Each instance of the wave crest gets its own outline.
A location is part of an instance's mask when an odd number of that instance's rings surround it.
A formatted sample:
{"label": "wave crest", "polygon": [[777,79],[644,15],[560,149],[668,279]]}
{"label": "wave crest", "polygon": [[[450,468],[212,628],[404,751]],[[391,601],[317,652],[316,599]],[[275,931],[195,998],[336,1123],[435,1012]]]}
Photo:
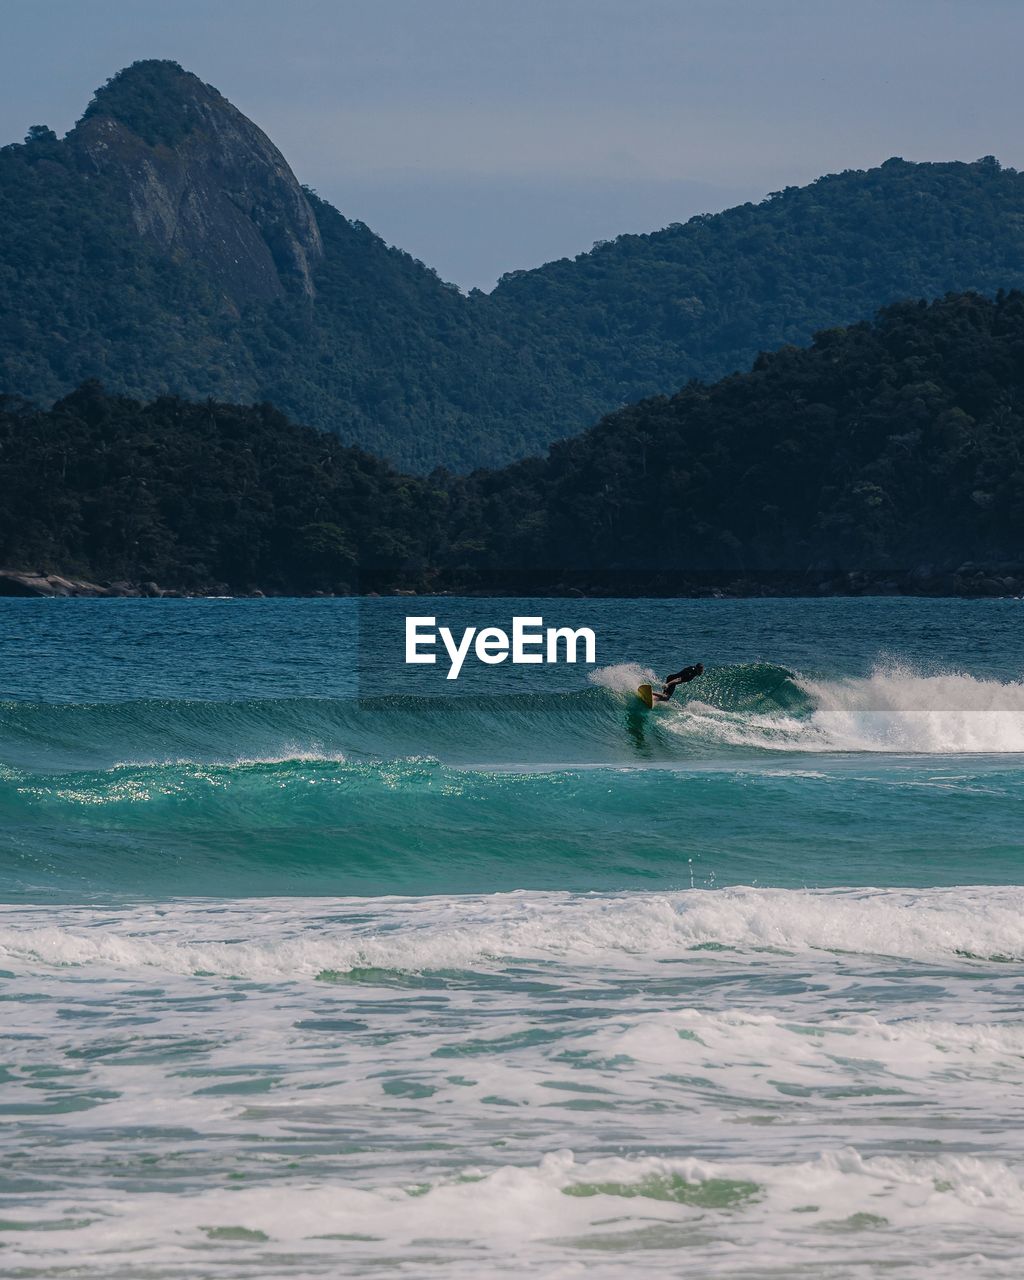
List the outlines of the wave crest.
{"label": "wave crest", "polygon": [[156,914],[143,909],[100,912],[85,908],[68,910],[69,927],[38,927],[33,909],[0,911],[0,953],[7,965],[162,970],[173,973],[204,973],[261,980],[306,979],[370,970],[410,972],[488,969],[510,963],[580,963],[628,968],[655,960],[681,960],[711,948],[744,954],[825,952],[894,957],[923,962],[1024,960],[1024,889],[977,887],[945,890],[792,890],[745,888],[653,894],[593,895],[515,893],[447,898],[388,899],[385,905],[358,899],[270,902],[261,913],[261,940],[251,939],[252,902],[233,912],[188,902],[166,905]]}
{"label": "wave crest", "polygon": [[272,699],[237,702],[180,701],[67,704],[0,703],[0,756],[18,768],[89,769],[126,761],[214,763],[276,760],[405,759],[430,755],[452,764],[523,764],[635,763],[640,759],[694,759],[747,752],[1024,753],[1024,685],[958,673],[922,674],[896,665],[880,666],[863,678],[823,679],[764,662],[711,668],[647,715],[634,695],[638,684],[660,678],[640,664],[622,664],[592,671],[589,688],[571,692],[432,697],[393,695],[360,699]]}

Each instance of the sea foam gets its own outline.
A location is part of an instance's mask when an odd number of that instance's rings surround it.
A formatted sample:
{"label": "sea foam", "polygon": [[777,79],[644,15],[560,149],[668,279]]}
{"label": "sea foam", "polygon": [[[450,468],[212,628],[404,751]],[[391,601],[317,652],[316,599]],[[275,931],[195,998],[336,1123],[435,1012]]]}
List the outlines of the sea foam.
{"label": "sea foam", "polygon": [[695,683],[690,701],[670,703],[663,722],[666,729],[684,740],[768,750],[823,752],[872,752],[924,754],[1024,753],[1024,683],[1002,682],[961,673],[920,674],[901,666],[879,666],[867,677],[826,680],[794,675],[792,685],[804,695],[806,703],[792,710],[780,708],[769,696],[752,698],[740,709],[715,698],[715,690]]}
{"label": "sea foam", "polygon": [[741,888],[656,894],[585,895],[517,893],[444,898],[308,901],[304,909],[291,899],[254,903],[231,912],[185,901],[166,905],[157,916],[145,908],[98,912],[88,908],[68,909],[66,927],[38,926],[32,908],[0,909],[0,955],[6,965],[158,970],[182,974],[205,973],[262,980],[306,979],[367,969],[405,971],[478,970],[515,962],[560,962],[618,966],[686,958],[705,948],[726,948],[738,953],[840,952],[934,962],[1024,959],[1024,890],[1016,886],[909,890],[796,890]]}

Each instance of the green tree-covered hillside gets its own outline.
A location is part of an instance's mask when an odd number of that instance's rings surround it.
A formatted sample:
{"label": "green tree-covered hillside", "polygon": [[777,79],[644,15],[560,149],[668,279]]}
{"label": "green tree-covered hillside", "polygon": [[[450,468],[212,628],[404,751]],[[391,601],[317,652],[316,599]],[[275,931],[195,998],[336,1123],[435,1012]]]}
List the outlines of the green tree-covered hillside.
{"label": "green tree-covered hillside", "polygon": [[168,588],[301,591],[373,589],[688,591],[716,582],[746,590],[855,589],[858,575],[916,590],[1024,590],[1024,292],[987,299],[973,293],[893,306],[872,322],[820,332],[810,347],[761,356],[749,372],[637,403],[541,457],[470,475],[409,476],[316,430],[292,425],[276,409],[162,399],[143,405],[88,384],[47,412],[8,400],[0,413],[0,566],[63,571],[100,579],[154,580]]}
{"label": "green tree-covered hillside", "polygon": [[1024,176],[987,159],[971,163],[914,164],[894,159],[873,170],[843,173],[725,212],[645,235],[625,235],[576,258],[507,276],[492,294],[463,296],[429,269],[301,188],[272,142],[217,92],[171,62],[148,61],[128,67],[97,92],[78,125],[63,140],[41,125],[0,154],[0,391],[47,404],[94,377],[113,392],[146,399],[165,394],[239,402],[272,402],[289,415],[414,470],[500,465],[573,435],[623,404],[747,367],[759,351],[808,340],[816,329],[871,316],[878,307],[900,299],[1024,286]]}

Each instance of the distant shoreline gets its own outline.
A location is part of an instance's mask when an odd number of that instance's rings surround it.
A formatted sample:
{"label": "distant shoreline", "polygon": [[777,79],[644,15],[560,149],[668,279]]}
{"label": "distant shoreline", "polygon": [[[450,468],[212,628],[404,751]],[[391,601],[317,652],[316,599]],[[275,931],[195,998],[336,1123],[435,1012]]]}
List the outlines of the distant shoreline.
{"label": "distant shoreline", "polygon": [[392,586],[332,592],[279,589],[236,589],[223,583],[201,588],[164,587],[152,581],[95,581],[77,576],[10,569],[0,570],[0,598],[178,599],[199,598],[263,599],[368,598],[509,598],[600,599],[659,598],[674,599],[845,598],[907,598],[1024,599],[1024,573],[1009,574],[966,565],[955,572],[923,574],[919,571],[897,575],[857,571],[831,576],[816,573],[746,575],[697,573],[670,583],[661,575],[639,580],[617,572],[614,583],[597,582],[583,574],[564,575],[571,581],[554,580],[556,574],[514,575],[502,585],[497,582],[416,588]]}

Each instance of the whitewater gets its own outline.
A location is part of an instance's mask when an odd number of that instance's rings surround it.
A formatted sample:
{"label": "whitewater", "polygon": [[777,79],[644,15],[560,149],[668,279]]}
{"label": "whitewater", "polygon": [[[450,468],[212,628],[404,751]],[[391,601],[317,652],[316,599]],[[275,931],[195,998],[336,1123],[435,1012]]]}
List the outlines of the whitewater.
{"label": "whitewater", "polygon": [[[471,672],[456,695],[390,661],[387,637],[401,628],[402,601],[0,601],[0,1270],[13,1275],[118,1277],[510,1276],[951,1277],[1018,1275],[1024,1205],[1024,839],[1024,662],[1019,601],[544,601],[546,619],[595,627],[602,660],[590,668]],[[648,714],[634,696],[636,684],[700,658],[707,674]],[[458,625],[480,625],[494,602],[445,600]],[[506,602],[505,612],[540,613],[537,602]]]}

